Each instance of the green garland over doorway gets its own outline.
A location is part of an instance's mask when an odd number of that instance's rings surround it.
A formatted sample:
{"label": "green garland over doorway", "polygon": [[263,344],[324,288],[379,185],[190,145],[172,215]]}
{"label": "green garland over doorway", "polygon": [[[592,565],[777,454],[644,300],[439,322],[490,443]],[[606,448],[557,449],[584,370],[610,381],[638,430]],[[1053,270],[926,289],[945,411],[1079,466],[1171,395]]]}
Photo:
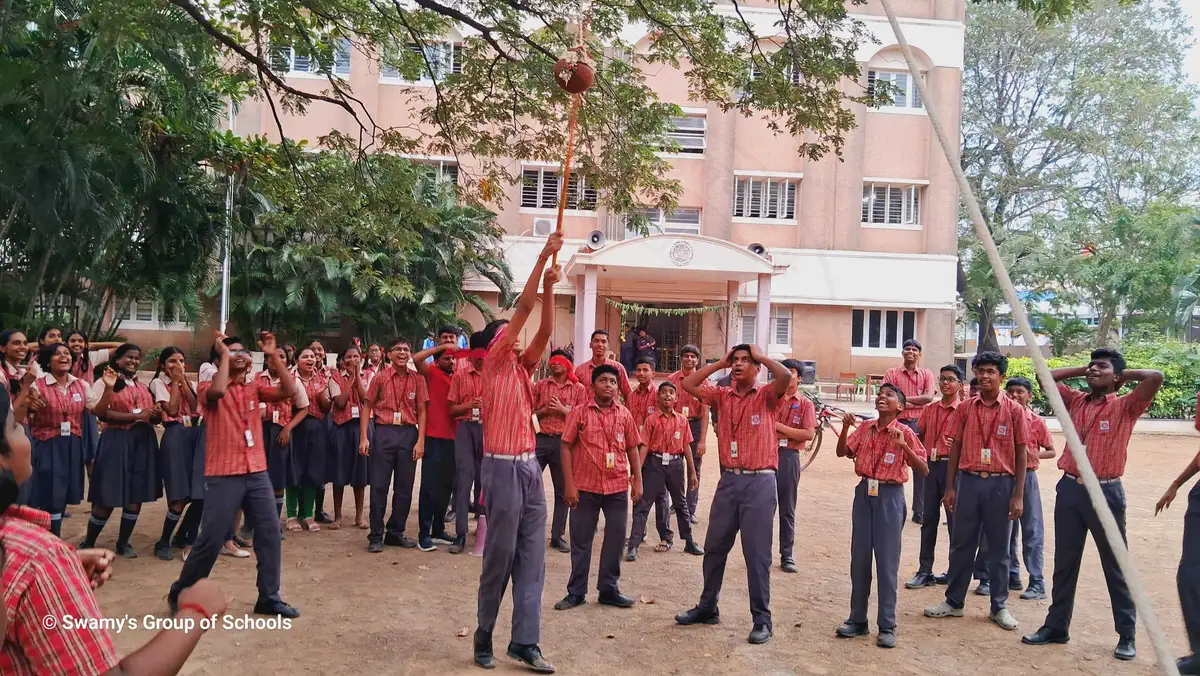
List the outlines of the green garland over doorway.
{"label": "green garland over doorway", "polygon": [[728,310],[731,306],[727,304],[680,308],[658,308],[648,307],[634,303],[622,303],[605,297],[606,302],[620,311],[623,317],[631,315],[638,316],[680,316]]}

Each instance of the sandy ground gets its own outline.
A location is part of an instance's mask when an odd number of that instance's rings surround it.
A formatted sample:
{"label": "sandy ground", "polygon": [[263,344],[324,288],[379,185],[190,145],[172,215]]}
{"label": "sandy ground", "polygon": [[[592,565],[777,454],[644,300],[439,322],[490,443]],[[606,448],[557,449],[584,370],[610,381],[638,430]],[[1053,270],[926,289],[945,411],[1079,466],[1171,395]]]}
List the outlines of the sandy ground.
{"label": "sandy ground", "polygon": [[[676,550],[661,555],[645,549],[638,562],[623,565],[622,590],[642,602],[629,611],[598,606],[592,591],[588,606],[561,613],[551,607],[565,592],[570,556],[548,551],[542,641],[545,655],[564,673],[942,674],[1003,672],[1007,674],[1149,674],[1158,672],[1151,644],[1139,625],[1139,657],[1132,663],[1116,662],[1110,655],[1115,642],[1109,603],[1094,547],[1085,556],[1070,645],[1033,648],[1019,643],[1019,635],[1039,627],[1049,603],[1010,599],[1010,609],[1022,623],[1018,633],[1007,633],[986,620],[987,600],[970,594],[965,618],[933,620],[922,617],[922,609],[941,600],[944,588],[899,592],[897,649],[878,650],[872,639],[838,640],[832,632],[848,613],[851,490],[856,481],[849,461],[837,460],[827,445],[801,482],[796,547],[801,574],[772,573],[775,637],[764,647],[745,643],[750,627],[744,563],[736,547],[726,570],[720,626],[678,627],[671,618],[697,601],[701,586],[700,559]],[[465,673],[472,669],[469,631],[474,631],[479,558],[388,548],[382,555],[367,554],[365,533],[351,527],[332,532],[290,534],[284,545],[283,597],[304,613],[289,630],[214,630],[207,634],[183,670],[185,674],[367,673],[372,674]],[[1140,434],[1134,438],[1126,481],[1130,542],[1135,560],[1176,654],[1187,652],[1175,584],[1186,492],[1164,516],[1153,517],[1154,502],[1198,447],[1195,439]],[[160,529],[166,502],[160,501],[145,508],[133,540],[142,558],[119,562],[113,578],[98,594],[107,617],[165,615],[165,592],[182,564],[154,559],[151,546]],[[256,595],[254,561],[220,557],[212,577],[235,596],[227,612],[239,617],[250,612]],[[1060,474],[1046,461],[1039,475],[1047,519],[1047,579],[1052,575],[1054,486]],[[506,599],[495,636],[500,673],[517,673],[518,667],[502,654],[508,639],[510,607]],[[920,529],[910,522],[904,532],[901,580],[915,572]],[[127,630],[114,637],[122,655],[148,641],[152,632]],[[710,471],[703,476],[701,536],[718,473]],[[63,528],[69,540],[78,541],[87,520],[79,506]],[[112,547],[118,520],[113,518],[99,545]],[[944,540],[939,542],[937,571],[946,566]],[[416,509],[414,503],[408,530],[416,535]]]}

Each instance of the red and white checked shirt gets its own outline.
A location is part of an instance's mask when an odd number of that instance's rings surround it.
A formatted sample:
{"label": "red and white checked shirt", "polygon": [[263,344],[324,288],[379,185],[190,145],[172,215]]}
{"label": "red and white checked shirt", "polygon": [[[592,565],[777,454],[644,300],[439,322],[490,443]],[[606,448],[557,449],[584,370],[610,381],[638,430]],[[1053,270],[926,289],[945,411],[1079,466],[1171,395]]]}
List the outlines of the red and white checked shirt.
{"label": "red and white checked shirt", "polygon": [[265,450],[263,441],[261,413],[258,406],[261,393],[274,389],[267,379],[252,378],[248,381],[242,378],[231,379],[224,395],[215,402],[208,401],[207,394],[212,382],[207,382],[200,400],[206,423],[205,476],[236,476],[266,471],[267,467]]}
{"label": "red and white checked shirt", "polygon": [[[113,412],[132,413],[135,409],[144,411],[154,407],[153,397],[146,386],[138,382],[136,378],[130,379],[118,376],[125,381],[125,385],[120,392],[115,392],[110,396],[108,410]],[[100,380],[93,384],[88,397],[88,409],[94,408],[103,395],[106,387],[104,381]],[[105,427],[109,429],[131,429],[137,422],[116,423],[105,421]]]}
{"label": "red and white checked shirt", "polygon": [[629,410],[614,400],[607,409],[600,407],[593,399],[584,405],[573,409],[567,419],[561,442],[571,447],[572,473],[577,490],[606,495],[624,492],[629,488],[629,465],[627,455],[627,449],[636,449],[641,442],[637,427]]}
{"label": "red and white checked shirt", "polygon": [[[717,432],[720,463],[722,467],[748,470],[777,469],[778,463],[777,435],[774,428],[778,399],[773,385],[756,384],[741,395],[731,386],[718,387],[705,383],[702,387],[703,401],[710,406],[716,406],[718,411]],[[737,457],[733,457],[732,443],[737,443]]]}
{"label": "red and white checked shirt", "polygon": [[[817,425],[815,407],[810,399],[797,391],[790,395],[784,395],[779,401],[776,411],[775,421],[787,427],[795,429],[815,429]],[[780,448],[799,451],[804,447],[805,443],[789,439],[777,433]]]}
{"label": "red and white checked shirt", "polygon": [[[332,423],[339,425],[358,419],[363,406],[363,402],[352,382],[350,374],[346,371],[335,372],[333,377],[339,393],[348,392],[345,407],[341,409],[331,407]],[[359,379],[364,393],[368,391],[372,377],[369,373],[360,372]]]}
{"label": "red and white checked shirt", "polygon": [[693,439],[688,419],[681,414],[673,411],[669,414],[665,414],[661,411],[656,409],[654,413],[648,416],[642,426],[641,438],[649,453],[663,453],[671,455],[683,455],[685,450]]}
{"label": "red and white checked shirt", "polygon": [[68,374],[67,388],[60,388],[52,375],[47,374],[34,383],[45,401],[45,405],[40,411],[29,411],[29,422],[31,433],[36,440],[45,441],[61,434],[61,423],[66,422],[70,424],[70,435],[82,436],[82,420],[87,401],[88,387],[86,382]]}
{"label": "red and white checked shirt", "polygon": [[[959,405],[948,422],[948,432],[951,437],[962,442],[958,466],[959,470],[1015,475],[1015,446],[1019,444],[1028,447],[1030,436],[1026,409],[1003,393],[990,406],[976,396]],[[991,464],[984,464],[982,454],[984,448],[991,449]]]}
{"label": "red and white checked shirt", "polygon": [[[545,407],[553,398],[557,397],[561,403],[572,410],[585,404],[589,396],[586,389],[581,383],[565,380],[563,385],[559,385],[553,378],[545,378],[535,385],[533,391],[535,410]],[[551,411],[539,415],[538,420],[541,433],[549,435],[562,435],[567,416]]]}
{"label": "red and white checked shirt", "polygon": [[321,420],[325,419],[326,412],[322,411],[318,399],[319,395],[328,390],[330,399],[340,394],[340,390],[329,374],[317,368],[311,377],[306,380],[297,372],[293,376],[305,393],[310,403],[308,407],[308,416]]}
{"label": "red and white checked shirt", "polygon": [[[917,368],[910,372],[902,366],[889,368],[885,373],[884,383],[893,385],[899,388],[908,399],[926,394],[933,386],[935,382],[935,376],[931,370],[923,368]],[[898,417],[903,420],[916,420],[924,406],[908,403]]]}
{"label": "red and white checked shirt", "polygon": [[[616,368],[618,375],[618,385],[620,394],[623,398],[628,396],[632,388],[625,367],[617,360],[607,359],[602,363]],[[576,368],[576,376],[589,392],[593,384],[592,375],[595,368],[600,365],[591,360],[589,360]]]}
{"label": "red and white checked shirt", "polygon": [[923,444],[928,452],[930,461],[944,460],[948,458],[950,453],[950,447],[945,437],[949,435],[948,424],[954,412],[962,402],[957,398],[948,405],[939,400],[923,408],[917,422]]}
{"label": "red and white checked shirt", "polygon": [[[464,360],[467,366],[461,371],[456,370],[451,379],[450,389],[448,395],[448,401],[453,405],[463,405],[483,396],[483,375],[474,369],[469,360]],[[467,410],[466,412],[455,417],[455,421],[469,421],[473,419],[473,410]],[[480,421],[482,422],[485,413],[480,409]]]}
{"label": "red and white checked shirt", "polygon": [[386,368],[373,378],[366,396],[371,403],[376,424],[396,425],[395,413],[401,413],[400,425],[418,425],[418,407],[429,401],[428,388],[424,377],[409,369],[397,370],[393,368]]}
{"label": "red and white checked shirt", "polygon": [[[0,656],[0,674],[7,676],[22,676],[38,674],[87,675],[102,674],[116,667],[119,661],[111,638],[105,630],[73,627],[65,630],[61,624],[63,617],[98,619],[104,617],[90,587],[90,582],[73,547],[49,532],[50,520],[48,513],[22,506],[10,506],[0,518],[0,537],[7,555],[3,574],[0,578],[8,623]],[[46,628],[46,618],[53,618],[60,623],[53,628]]]}
{"label": "red and white checked shirt", "polygon": [[[1127,459],[1128,443],[1137,419],[1151,407],[1153,399],[1145,400],[1135,395],[1135,391],[1119,396],[1114,392],[1100,398],[1092,398],[1086,393],[1059,383],[1058,388],[1065,402],[1098,479],[1113,479],[1122,477]],[[1064,452],[1060,458],[1057,466],[1066,473],[1079,476],[1078,467],[1071,452]]]}
{"label": "red and white checked shirt", "polygon": [[[258,407],[262,420],[285,426],[292,421],[295,410],[306,409],[310,406],[306,391],[300,387],[295,395],[276,402],[259,402]],[[281,385],[279,379],[273,378],[269,371],[262,371],[255,378],[260,381],[260,388],[277,388]],[[202,382],[198,387],[198,401],[203,408],[204,394],[211,382]]]}
{"label": "red and white checked shirt", "polygon": [[90,386],[94,381],[94,374],[92,370],[93,365],[89,363],[85,369],[82,359],[75,359],[74,356],[70,372],[71,374],[85,381]]}
{"label": "red and white checked shirt", "polygon": [[489,349],[482,368],[484,384],[483,401],[488,415],[483,422],[484,449],[486,453],[502,455],[518,455],[533,451],[535,446],[535,434],[533,424],[533,386],[530,369],[526,369],[520,362],[520,357],[508,344],[499,341]]}
{"label": "red and white checked shirt", "polygon": [[156,403],[162,403],[162,423],[183,422],[186,417],[189,424],[197,416],[196,412],[189,407],[185,398],[181,395],[179,401],[179,409],[177,415],[173,416],[168,414],[166,405],[170,400],[172,380],[164,374],[150,382],[149,388]]}
{"label": "red and white checked shirt", "polygon": [[657,411],[657,386],[652,383],[644,388],[640,384],[632,390],[626,399],[625,405],[633,416],[636,424],[640,428],[648,416]]}
{"label": "red and white checked shirt", "polygon": [[681,383],[687,375],[681,370],[672,373],[667,376],[667,380],[675,385],[677,392],[677,397],[675,405],[675,410],[689,419],[697,419],[701,417],[702,402],[684,390]]}
{"label": "red and white checked shirt", "polygon": [[1053,441],[1049,430],[1045,422],[1040,415],[1030,409],[1026,408],[1030,434],[1030,441],[1027,450],[1027,470],[1037,470],[1041,464],[1037,454],[1044,448],[1053,448]]}
{"label": "red and white checked shirt", "polygon": [[909,479],[909,470],[905,452],[891,440],[889,429],[900,429],[907,443],[917,456],[924,460],[927,456],[925,448],[915,433],[908,427],[894,420],[883,428],[879,428],[877,419],[864,423],[855,429],[847,439],[847,447],[854,455],[856,474],[866,478],[889,482],[906,483]]}

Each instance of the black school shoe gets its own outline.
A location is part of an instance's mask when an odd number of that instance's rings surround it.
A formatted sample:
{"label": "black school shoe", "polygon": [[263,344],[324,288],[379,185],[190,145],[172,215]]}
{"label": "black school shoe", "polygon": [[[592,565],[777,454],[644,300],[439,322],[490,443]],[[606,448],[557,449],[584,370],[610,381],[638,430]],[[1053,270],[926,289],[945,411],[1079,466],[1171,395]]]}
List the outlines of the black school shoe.
{"label": "black school shoe", "polygon": [[315,516],[315,521],[319,524],[332,524],[333,520],[331,516],[325,511],[321,511]]}
{"label": "black school shoe", "polygon": [[772,630],[767,625],[755,624],[748,636],[748,642],[751,644],[758,645],[766,643],[772,636]]}
{"label": "black school shoe", "polygon": [[550,540],[550,547],[562,553],[570,553],[571,550],[569,544],[561,537]]}
{"label": "black school shoe", "polygon": [[1051,628],[1046,626],[1042,626],[1035,633],[1022,637],[1022,643],[1029,645],[1067,644],[1071,638],[1067,632]]}
{"label": "black school shoe", "polygon": [[173,560],[172,546],[168,543],[165,543],[161,541],[156,542],[154,549],[154,553],[157,558],[164,561],[169,561]]}
{"label": "black school shoe", "polygon": [[625,562],[632,562],[636,561],[638,555],[639,545],[633,544],[628,547],[625,557]]}
{"label": "black school shoe", "polygon": [[619,608],[632,608],[635,602],[629,597],[624,595],[617,590],[602,592],[598,595],[598,603]]}
{"label": "black school shoe", "polygon": [[700,556],[704,554],[704,550],[692,540],[689,540],[685,542],[684,552],[691,555]]}
{"label": "black school shoe", "polygon": [[380,541],[370,541],[368,544],[367,551],[370,553],[383,553],[383,543]]}
{"label": "black school shoe", "polygon": [[417,548],[417,542],[406,535],[394,536],[390,534],[386,534],[383,540],[383,544],[386,546],[394,546],[409,549]]}
{"label": "black school shoe", "polygon": [[507,651],[507,656],[521,662],[531,670],[538,673],[550,674],[555,672],[555,667],[544,658],[539,648],[536,644],[530,645],[524,645],[513,643],[509,643]]}
{"label": "black school shoe", "polygon": [[568,594],[553,606],[555,610],[565,610],[575,608],[586,604],[586,600],[584,596]]}
{"label": "black school shoe", "polygon": [[1130,661],[1136,658],[1136,645],[1134,637],[1121,636],[1113,654],[1116,659],[1123,661]]}
{"label": "black school shoe", "polygon": [[935,577],[932,573],[917,572],[911,580],[907,581],[904,585],[906,589],[915,589],[937,585],[937,581]]}
{"label": "black school shoe", "polygon": [[1183,675],[1188,676],[1200,675],[1200,659],[1195,655],[1190,655],[1185,657],[1178,659],[1176,663],[1177,670]]}
{"label": "black school shoe", "polygon": [[894,630],[880,630],[878,634],[876,643],[878,647],[888,649],[894,648],[896,645],[896,638]]}
{"label": "black school shoe", "polygon": [[705,624],[712,625],[720,624],[719,610],[708,610],[697,606],[676,616],[675,620],[678,624],[683,625]]}
{"label": "black school shoe", "polygon": [[476,665],[486,669],[494,669],[496,665],[493,653],[491,633],[478,629],[475,632],[473,640],[474,646],[474,661]]}
{"label": "black school shoe", "polygon": [[298,618],[300,613],[297,609],[280,600],[274,600],[260,597],[256,602],[253,613],[261,615],[280,616],[286,618]]}
{"label": "black school shoe", "polygon": [[854,638],[869,635],[869,628],[867,623],[855,623],[847,620],[835,630],[835,635],[840,638]]}

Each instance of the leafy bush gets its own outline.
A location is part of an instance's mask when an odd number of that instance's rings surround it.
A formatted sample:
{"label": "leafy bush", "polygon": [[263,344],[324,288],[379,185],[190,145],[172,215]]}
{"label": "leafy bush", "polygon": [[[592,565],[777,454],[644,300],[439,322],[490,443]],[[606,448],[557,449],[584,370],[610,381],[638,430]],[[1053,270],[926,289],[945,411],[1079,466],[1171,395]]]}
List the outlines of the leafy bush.
{"label": "leafy bush", "polygon": [[[1188,418],[1195,414],[1197,386],[1200,382],[1200,345],[1161,337],[1127,340],[1119,347],[1127,360],[1127,368],[1149,368],[1161,370],[1164,374],[1164,383],[1149,411],[1151,418]],[[1009,360],[1008,377],[1024,376],[1034,384],[1034,406],[1041,414],[1050,415],[1050,408],[1036,377],[1032,360],[1027,357],[1014,357]],[[1084,352],[1061,358],[1050,357],[1048,361],[1051,369],[1063,367],[1087,365],[1090,354]],[[1078,382],[1068,382],[1075,387],[1087,387],[1080,378]],[[1133,385],[1123,387],[1123,392],[1129,391]]]}

